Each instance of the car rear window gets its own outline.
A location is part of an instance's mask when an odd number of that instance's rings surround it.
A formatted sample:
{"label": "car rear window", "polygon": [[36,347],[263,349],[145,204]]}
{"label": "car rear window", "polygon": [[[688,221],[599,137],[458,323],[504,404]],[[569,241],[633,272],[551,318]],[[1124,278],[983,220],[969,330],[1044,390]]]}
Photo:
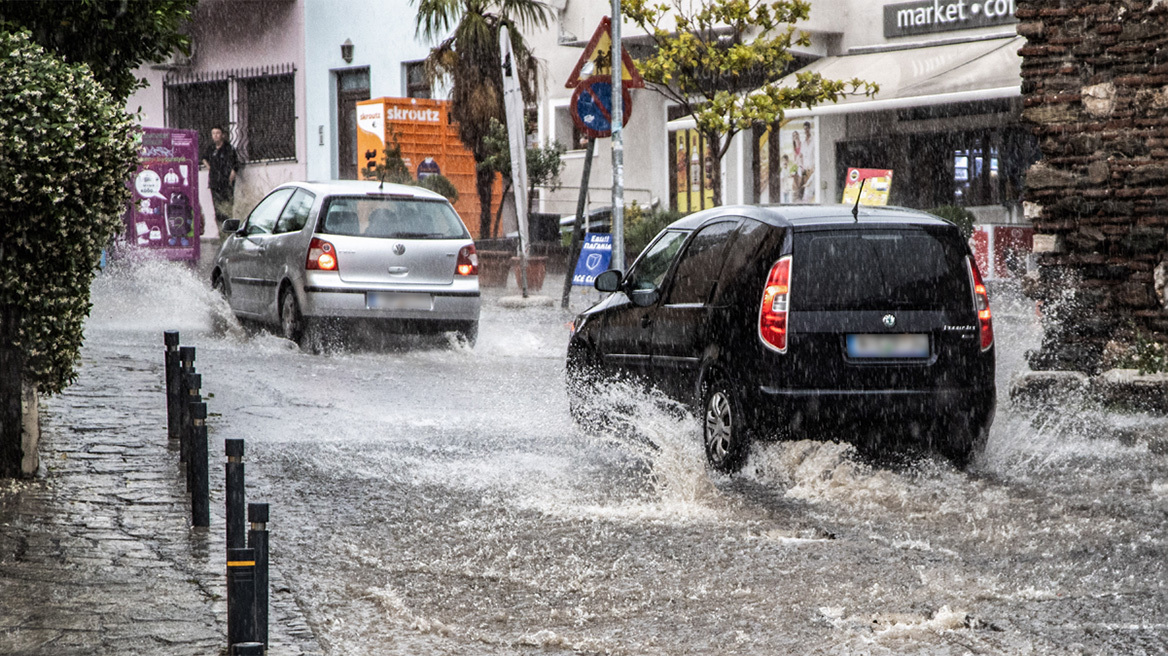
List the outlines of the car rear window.
{"label": "car rear window", "polygon": [[971,298],[965,261],[965,251],[958,237],[943,230],[916,229],[838,230],[799,233],[795,235],[791,290],[792,310],[957,310],[970,307]]}
{"label": "car rear window", "polygon": [[458,216],[450,205],[444,201],[434,200],[369,197],[348,197],[341,196],[329,198],[316,230],[324,234],[400,239],[456,239],[469,238],[469,234]]}

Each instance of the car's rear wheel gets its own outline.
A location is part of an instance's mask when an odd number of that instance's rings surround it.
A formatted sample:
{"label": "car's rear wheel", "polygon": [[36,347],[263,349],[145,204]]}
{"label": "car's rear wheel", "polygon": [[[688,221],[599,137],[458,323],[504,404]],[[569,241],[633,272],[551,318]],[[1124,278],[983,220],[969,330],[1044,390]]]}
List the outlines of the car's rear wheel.
{"label": "car's rear wheel", "polygon": [[468,347],[474,348],[477,342],[479,331],[479,320],[467,322],[455,332],[460,341],[465,342]]}
{"label": "car's rear wheel", "polygon": [[304,336],[304,320],[293,292],[291,288],[287,288],[282,292],[280,304],[281,335],[286,339],[296,342],[300,345]]}
{"label": "car's rear wheel", "polygon": [[988,426],[976,421],[960,421],[954,423],[938,442],[934,442],[934,449],[953,463],[954,467],[963,468],[969,465],[975,456],[983,450],[988,437]]}
{"label": "car's rear wheel", "polygon": [[711,467],[721,472],[730,473],[738,471],[744,465],[750,446],[750,431],[739,397],[724,378],[720,378],[707,385],[703,398],[703,434],[706,456]]}

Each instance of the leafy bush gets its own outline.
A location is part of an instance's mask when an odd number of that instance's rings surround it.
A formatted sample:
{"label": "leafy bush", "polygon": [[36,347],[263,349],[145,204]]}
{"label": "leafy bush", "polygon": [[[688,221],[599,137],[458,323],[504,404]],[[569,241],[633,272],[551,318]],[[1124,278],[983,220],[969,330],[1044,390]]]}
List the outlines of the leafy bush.
{"label": "leafy bush", "polygon": [[365,180],[377,180],[384,183],[401,184],[415,184],[416,182],[404,161],[401,147],[395,135],[393,135],[392,143],[387,145],[383,150],[381,159],[370,163],[367,167],[360,170]]}
{"label": "leafy bush", "polygon": [[459,196],[458,190],[448,178],[440,174],[434,174],[428,176],[417,182],[417,186],[430,190],[443,196],[453,203],[457,201]]}
{"label": "leafy bush", "polygon": [[633,259],[645,248],[660,231],[683,216],[679,212],[664,210],[646,211],[635,201],[625,209],[624,224],[624,243],[626,256]]}
{"label": "leafy bush", "polygon": [[1144,331],[1136,331],[1133,340],[1117,364],[1120,368],[1135,369],[1141,374],[1161,373],[1168,372],[1168,344],[1157,341]]}
{"label": "leafy bush", "polygon": [[0,126],[0,236],[0,313],[18,320],[13,344],[24,356],[23,372],[1,371],[0,376],[20,375],[45,393],[58,393],[72,381],[83,338],[83,323],[90,310],[89,289],[103,248],[122,230],[122,214],[130,198],[128,184],[137,163],[134,123],[105,88],[97,83],[85,65],[70,65],[33,43],[28,32],[0,32]]}
{"label": "leafy bush", "polygon": [[973,213],[966,209],[958,206],[949,205],[932,208],[929,212],[949,221],[957,226],[966,240],[972,236],[973,228],[976,218]]}

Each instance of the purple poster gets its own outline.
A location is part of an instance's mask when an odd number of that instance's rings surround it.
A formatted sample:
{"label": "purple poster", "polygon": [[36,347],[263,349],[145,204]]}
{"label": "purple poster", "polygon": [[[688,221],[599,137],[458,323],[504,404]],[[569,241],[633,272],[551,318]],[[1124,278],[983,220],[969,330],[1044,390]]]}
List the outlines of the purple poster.
{"label": "purple poster", "polygon": [[126,241],[131,250],[138,249],[168,260],[198,260],[201,219],[198,203],[199,184],[198,136],[197,131],[144,127],[139,152],[140,157],[138,169],[131,183],[132,203],[126,217]]}

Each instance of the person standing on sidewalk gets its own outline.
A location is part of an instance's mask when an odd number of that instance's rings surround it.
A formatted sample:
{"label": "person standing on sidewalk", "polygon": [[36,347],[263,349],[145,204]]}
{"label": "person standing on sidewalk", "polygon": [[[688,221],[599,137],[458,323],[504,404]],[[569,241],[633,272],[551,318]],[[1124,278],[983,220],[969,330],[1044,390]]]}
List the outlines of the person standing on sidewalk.
{"label": "person standing on sidewalk", "polygon": [[239,164],[235,150],[231,144],[226,140],[224,130],[219,125],[211,129],[212,143],[203,156],[203,164],[209,168],[209,187],[212,195],[216,222],[221,236],[223,223],[232,216],[234,197],[234,185]]}

